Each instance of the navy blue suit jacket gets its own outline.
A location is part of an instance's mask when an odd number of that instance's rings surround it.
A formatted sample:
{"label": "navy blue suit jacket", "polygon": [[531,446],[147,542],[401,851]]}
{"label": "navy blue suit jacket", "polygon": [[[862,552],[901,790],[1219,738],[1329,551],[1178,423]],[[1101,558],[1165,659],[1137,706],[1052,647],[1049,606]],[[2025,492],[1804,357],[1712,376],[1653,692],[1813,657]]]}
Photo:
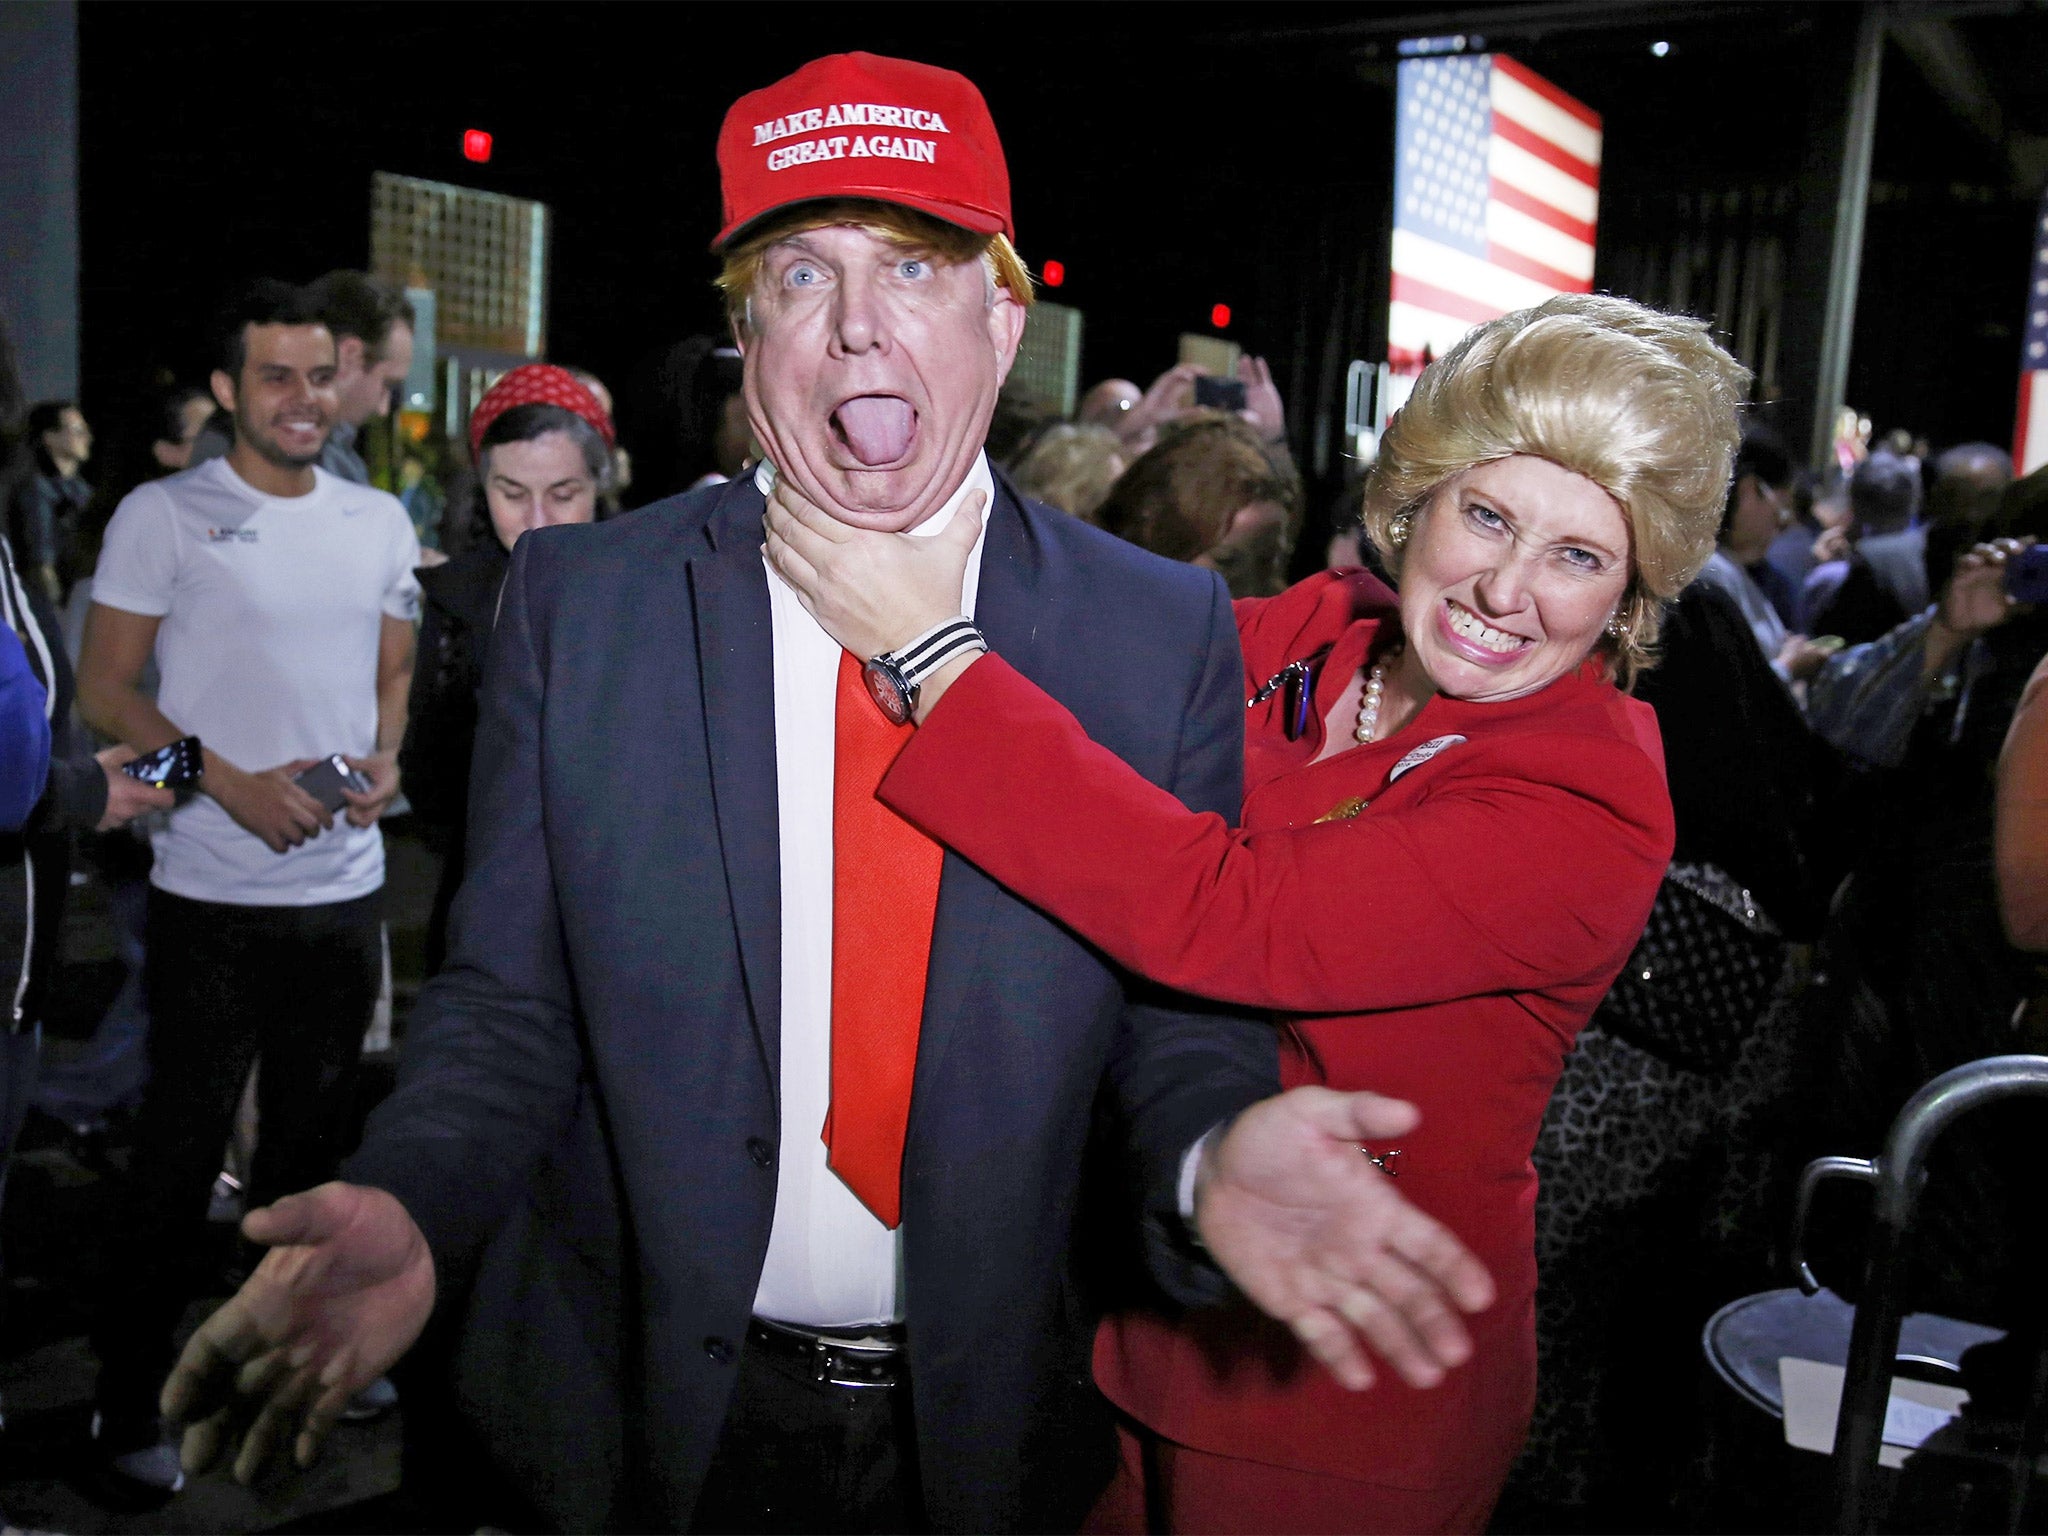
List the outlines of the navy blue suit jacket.
{"label": "navy blue suit jacket", "polygon": [[[778,1125],[780,918],[771,644],[758,489],[745,480],[667,501],[611,524],[528,533],[516,548],[489,657],[471,795],[470,860],[446,970],[423,991],[405,1044],[403,1072],[346,1175],[397,1194],[432,1244],[444,1295],[468,1294],[457,1391],[495,1461],[538,1509],[567,1528],[686,1526],[725,1412],[770,1232],[779,1139],[816,1137],[819,1126]],[[1074,1303],[1068,1261],[1097,1085],[1111,1086],[1154,1278],[1190,1301],[1222,1284],[1176,1236],[1172,1186],[1180,1155],[1209,1126],[1278,1088],[1270,1025],[1157,999],[1078,938],[949,853],[942,875],[903,1169],[903,1235],[914,1410],[926,1504],[941,1528],[1036,1528],[1076,1518],[1072,1434],[1086,1373],[1087,1320]],[[1228,595],[1214,574],[1159,560],[1051,509],[1024,502],[1000,481],[979,579],[978,619],[996,650],[1072,708],[1098,740],[1192,806],[1235,816],[1241,793],[1241,666]]]}

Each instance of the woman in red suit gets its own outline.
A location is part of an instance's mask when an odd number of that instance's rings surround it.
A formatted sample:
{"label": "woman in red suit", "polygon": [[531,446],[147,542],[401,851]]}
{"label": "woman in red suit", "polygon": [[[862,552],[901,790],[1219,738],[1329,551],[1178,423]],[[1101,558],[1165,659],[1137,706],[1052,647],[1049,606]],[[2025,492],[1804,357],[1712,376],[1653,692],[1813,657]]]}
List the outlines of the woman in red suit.
{"label": "woman in red suit", "polygon": [[[1427,1389],[1384,1378],[1367,1391],[1335,1317],[1306,1319],[1290,1334],[1247,1305],[1198,1314],[1121,1313],[1103,1324],[1094,1357],[1098,1382],[1125,1415],[1122,1466],[1094,1519],[1100,1529],[1143,1530],[1148,1506],[1173,1530],[1481,1531],[1524,1434],[1535,1393],[1532,1144],[1565,1053],[1635,943],[1672,850],[1673,828],[1655,716],[1621,690],[1650,657],[1662,610],[1713,550],[1747,375],[1698,324],[1612,298],[1574,295],[1484,325],[1427,370],[1388,432],[1365,493],[1366,529],[1399,581],[1399,599],[1363,573],[1316,576],[1275,599],[1237,604],[1249,708],[1243,824],[1191,813],[1089,741],[1069,713],[994,653],[967,657],[924,683],[914,704],[920,723],[879,790],[894,809],[1139,972],[1177,989],[1277,1014],[1284,1083],[1372,1089],[1419,1105],[1421,1124],[1398,1144],[1363,1147],[1416,1204],[1450,1226],[1492,1270],[1500,1300],[1473,1322],[1473,1360]],[[845,646],[875,656],[950,617],[970,532],[921,539],[861,534],[786,501],[770,507],[769,558]]]}

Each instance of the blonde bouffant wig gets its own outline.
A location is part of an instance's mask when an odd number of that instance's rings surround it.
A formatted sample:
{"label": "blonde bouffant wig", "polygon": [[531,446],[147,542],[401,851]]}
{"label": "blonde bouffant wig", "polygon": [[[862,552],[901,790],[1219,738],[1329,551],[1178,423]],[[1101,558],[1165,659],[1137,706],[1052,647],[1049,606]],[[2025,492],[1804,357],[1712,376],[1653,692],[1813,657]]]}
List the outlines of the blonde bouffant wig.
{"label": "blonde bouffant wig", "polygon": [[1475,466],[1522,454],[1540,457],[1594,481],[1619,503],[1631,530],[1631,569],[1616,628],[1598,642],[1622,688],[1651,664],[1665,606],[1697,575],[1714,550],[1740,434],[1740,415],[1751,374],[1713,340],[1705,323],[1606,295],[1566,295],[1479,326],[1425,370],[1384,436],[1364,493],[1364,528],[1390,571],[1398,578],[1405,532],[1447,482]]}

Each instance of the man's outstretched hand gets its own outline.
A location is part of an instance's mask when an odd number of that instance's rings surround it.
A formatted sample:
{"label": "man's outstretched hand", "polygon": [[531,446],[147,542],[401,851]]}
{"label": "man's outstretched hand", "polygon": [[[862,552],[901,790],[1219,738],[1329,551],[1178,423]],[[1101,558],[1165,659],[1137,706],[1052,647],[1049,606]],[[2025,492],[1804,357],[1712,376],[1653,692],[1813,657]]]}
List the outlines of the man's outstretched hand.
{"label": "man's outstretched hand", "polygon": [[1368,1350],[1415,1387],[1432,1387],[1472,1353],[1459,1313],[1478,1313],[1493,1302],[1495,1289],[1484,1267],[1448,1229],[1410,1204],[1360,1150],[1360,1142],[1384,1142],[1412,1131],[1419,1117],[1412,1105],[1374,1095],[1304,1086],[1251,1106],[1205,1149],[1197,1176],[1194,1221],[1204,1246],[1250,1300],[1281,1322],[1349,1389],[1363,1389],[1374,1381]]}
{"label": "man's outstretched hand", "polygon": [[321,1441],[354,1394],[386,1372],[417,1339],[432,1310],[435,1288],[434,1264],[421,1231],[397,1199],[380,1189],[332,1182],[247,1214],[243,1234],[271,1249],[245,1284],[192,1337],[162,1391],[161,1408],[167,1420],[186,1426],[180,1456],[187,1471],[203,1471],[236,1441],[234,1475],[247,1485],[288,1441],[299,1467],[311,1465]]}

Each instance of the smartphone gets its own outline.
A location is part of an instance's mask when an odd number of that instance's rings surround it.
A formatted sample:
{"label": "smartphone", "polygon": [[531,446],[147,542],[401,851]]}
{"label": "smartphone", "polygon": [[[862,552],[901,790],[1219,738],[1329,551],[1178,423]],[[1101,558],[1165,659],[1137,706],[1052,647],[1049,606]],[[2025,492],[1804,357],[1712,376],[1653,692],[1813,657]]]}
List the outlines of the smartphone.
{"label": "smartphone", "polygon": [[186,787],[196,782],[203,770],[202,748],[199,737],[188,735],[150,753],[138,757],[122,765],[122,772],[135,779],[155,787],[177,789]]}
{"label": "smartphone", "polygon": [[1235,413],[1246,409],[1246,385],[1238,379],[1203,375],[1194,380],[1194,402],[1197,407],[1210,408]]}
{"label": "smartphone", "polygon": [[344,789],[358,793],[367,792],[371,787],[370,780],[350,766],[343,754],[333,754],[295,776],[293,782],[306,791],[329,813],[339,812],[345,805]]}
{"label": "smartphone", "polygon": [[2048,603],[2048,544],[2034,544],[2009,557],[2004,567],[2004,583],[2007,594],[2017,601],[2032,604]]}

